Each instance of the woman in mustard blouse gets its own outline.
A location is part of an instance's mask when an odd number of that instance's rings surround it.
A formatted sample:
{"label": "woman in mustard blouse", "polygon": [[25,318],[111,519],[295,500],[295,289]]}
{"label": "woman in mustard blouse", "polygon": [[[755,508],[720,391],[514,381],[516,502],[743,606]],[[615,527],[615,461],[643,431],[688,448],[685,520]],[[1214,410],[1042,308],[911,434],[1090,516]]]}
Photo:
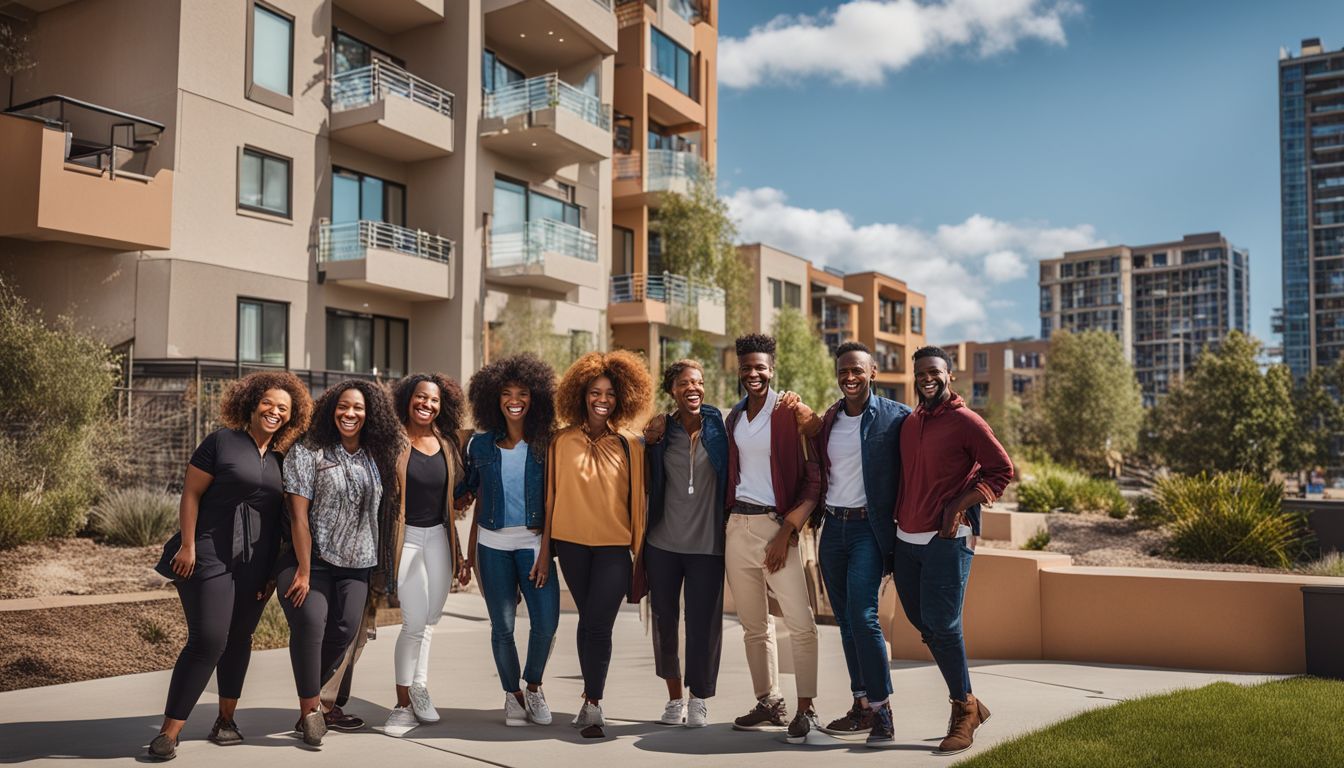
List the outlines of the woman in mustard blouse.
{"label": "woman in mustard blouse", "polygon": [[[612,629],[631,582],[632,554],[637,561],[644,538],[646,506],[643,445],[639,436],[625,428],[639,422],[652,400],[652,381],[642,360],[630,352],[588,353],[575,362],[564,375],[555,399],[557,416],[565,426],[554,435],[548,450],[546,485],[546,526],[541,547],[554,546],[564,578],[578,609],[577,647],[585,688],[584,703],[573,723],[586,738],[603,738],[605,722],[600,704],[612,652]],[[550,558],[538,561],[543,583]]]}

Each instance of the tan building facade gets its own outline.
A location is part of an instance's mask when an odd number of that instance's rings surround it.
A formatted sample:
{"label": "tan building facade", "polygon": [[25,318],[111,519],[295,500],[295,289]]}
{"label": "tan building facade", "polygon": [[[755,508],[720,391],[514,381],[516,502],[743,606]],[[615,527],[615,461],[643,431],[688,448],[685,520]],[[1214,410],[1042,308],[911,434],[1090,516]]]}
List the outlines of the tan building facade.
{"label": "tan building facade", "polygon": [[0,192],[0,273],[37,307],[49,313],[69,313],[112,345],[132,349],[136,358],[212,358],[245,364],[392,376],[429,368],[465,378],[488,356],[490,335],[510,320],[504,307],[521,300],[577,347],[606,345],[612,223],[611,119],[618,28],[615,9],[608,0],[250,0],[194,4],[167,0],[74,0],[11,3],[2,11],[32,30],[34,67],[13,78],[14,110],[0,116],[0,169],[19,182]]}
{"label": "tan building facade", "polygon": [[1049,342],[1038,339],[1015,339],[988,343],[965,341],[941,345],[954,359],[953,374],[954,382],[953,389],[965,399],[974,410],[984,415],[1008,402],[1010,398],[1023,396],[1043,381]]}

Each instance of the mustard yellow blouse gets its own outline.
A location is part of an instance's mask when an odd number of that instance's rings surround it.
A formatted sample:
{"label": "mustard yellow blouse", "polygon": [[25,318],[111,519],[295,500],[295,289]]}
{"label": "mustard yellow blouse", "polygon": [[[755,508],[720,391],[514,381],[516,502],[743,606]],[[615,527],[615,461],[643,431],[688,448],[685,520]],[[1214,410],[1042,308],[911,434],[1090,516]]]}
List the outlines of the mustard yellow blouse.
{"label": "mustard yellow blouse", "polygon": [[629,447],[628,463],[619,436],[609,431],[593,441],[580,426],[570,426],[554,434],[548,450],[546,493],[547,522],[553,539],[589,546],[628,546],[637,556],[643,544],[647,507],[644,471],[644,445],[638,436],[628,432],[622,432]]}

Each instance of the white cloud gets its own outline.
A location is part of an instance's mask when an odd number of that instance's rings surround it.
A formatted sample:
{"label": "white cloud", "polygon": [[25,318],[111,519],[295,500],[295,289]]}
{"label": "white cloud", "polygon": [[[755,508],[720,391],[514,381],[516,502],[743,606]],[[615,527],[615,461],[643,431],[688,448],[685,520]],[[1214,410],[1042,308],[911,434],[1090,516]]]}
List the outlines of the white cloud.
{"label": "white cloud", "polygon": [[[895,223],[855,224],[849,215],[837,209],[817,210],[790,205],[785,192],[769,187],[738,190],[726,198],[730,214],[737,223],[741,242],[764,242],[826,266],[848,271],[877,270],[906,281],[912,289],[926,293],[928,337],[936,342],[966,338],[995,339],[1022,333],[1021,325],[1005,316],[1017,304],[1001,285],[1035,275],[1027,263],[1060,256],[1065,251],[1102,246],[1092,226],[1054,227],[1034,222],[1005,222],[975,213],[959,224],[937,226],[933,231]],[[1019,292],[1034,302],[1037,292],[1019,287]]]}
{"label": "white cloud", "polygon": [[815,15],[779,15],[740,38],[722,37],[719,44],[718,82],[725,87],[747,88],[769,81],[789,81],[808,76],[821,76],[838,81],[864,85],[879,85],[889,72],[900,71],[918,58],[960,48],[973,50],[978,56],[987,57],[1013,50],[1021,40],[1037,40],[1056,45],[1067,44],[1063,21],[1081,10],[1075,0],[937,0],[923,4],[914,0],[851,0]]}

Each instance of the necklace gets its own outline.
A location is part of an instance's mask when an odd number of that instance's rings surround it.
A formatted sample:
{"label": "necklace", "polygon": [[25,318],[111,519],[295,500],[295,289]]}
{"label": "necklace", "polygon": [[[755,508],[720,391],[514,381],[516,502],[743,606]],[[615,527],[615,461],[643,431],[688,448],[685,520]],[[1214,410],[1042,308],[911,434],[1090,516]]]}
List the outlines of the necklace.
{"label": "necklace", "polygon": [[695,480],[696,452],[697,444],[702,430],[698,430],[690,436],[689,463],[689,472],[688,495],[694,495],[695,491]]}

